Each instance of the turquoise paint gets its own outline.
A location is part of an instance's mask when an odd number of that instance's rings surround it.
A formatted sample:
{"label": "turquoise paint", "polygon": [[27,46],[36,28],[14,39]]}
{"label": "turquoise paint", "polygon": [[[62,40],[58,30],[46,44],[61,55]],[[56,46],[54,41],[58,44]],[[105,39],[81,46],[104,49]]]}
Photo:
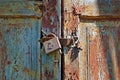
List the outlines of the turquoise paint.
{"label": "turquoise paint", "polygon": [[[40,19],[30,18],[17,18],[13,19],[11,16],[11,18],[7,18],[0,18],[0,80],[40,80],[40,59],[40,43],[39,43],[41,32],[40,34],[41,28],[41,21]],[[28,15],[31,16],[39,16],[42,15],[35,12],[37,11],[34,11],[34,1],[24,1],[26,0],[20,1],[14,1],[6,0],[0,2],[0,15],[10,15],[15,16],[13,15],[24,16]]]}
{"label": "turquoise paint", "polygon": [[[49,0],[49,3],[48,0],[45,0],[43,1],[45,6],[44,12],[49,11],[45,14],[43,13],[44,15],[42,21],[43,19],[42,24],[42,28],[47,34],[48,32],[48,34],[53,32],[54,33],[59,37],[61,37],[61,24],[60,26],[61,20],[61,6],[60,1],[62,0]],[[41,59],[42,67],[42,78],[40,79],[45,80],[61,80],[61,53],[60,55],[59,51],[53,52],[49,54],[46,54],[44,48],[45,47],[42,47],[41,52],[41,57],[42,61]],[[58,60],[58,62],[54,62],[57,60]],[[45,9],[49,8],[48,9],[48,10]]]}
{"label": "turquoise paint", "polygon": [[4,1],[0,1],[0,15],[25,15],[29,16],[27,15],[31,16],[36,15],[34,16],[39,16],[39,17],[43,14],[41,13],[37,13],[39,12],[35,11],[34,7],[35,1],[20,0],[6,0]]}
{"label": "turquoise paint", "polygon": [[[42,54],[42,80],[60,80],[60,72],[59,72],[61,67],[60,66],[60,57],[61,59],[60,54],[57,50],[57,52],[52,52],[54,53],[46,54],[44,51],[44,47],[41,52]],[[56,60],[58,60],[58,63],[53,62]]]}
{"label": "turquoise paint", "polygon": [[57,4],[56,8],[58,17],[58,24],[57,22],[58,26],[58,36],[61,37],[61,27],[63,27],[61,24],[61,0],[57,0]]}
{"label": "turquoise paint", "polygon": [[[6,54],[6,56],[0,56],[3,57],[7,58],[6,60],[6,64],[9,60],[10,62],[10,64],[5,65],[5,72],[6,78],[7,80],[11,79],[14,80],[39,80],[39,75],[36,74],[40,74],[40,70],[38,66],[39,64],[40,66],[39,61],[40,45],[38,41],[39,41],[40,37],[40,25],[39,20],[29,19],[30,20],[26,19],[31,23],[31,26],[24,25],[26,26],[20,27],[14,26],[9,29],[10,26],[8,25],[1,27],[0,26],[0,31],[2,31],[3,35],[2,40],[3,38],[2,43],[2,45],[6,46],[6,53],[3,52],[2,54]],[[14,20],[18,22],[15,24],[19,23],[19,20]],[[8,29],[11,31],[7,32],[5,31],[8,31]],[[27,72],[25,72],[25,71],[26,68],[26,71],[29,71]],[[5,77],[5,76],[1,76],[1,77]],[[9,20],[11,20],[10,18]],[[4,21],[6,21],[5,19]],[[24,23],[24,20],[23,21]]]}
{"label": "turquoise paint", "polygon": [[[45,53],[44,48],[40,49],[40,44],[38,41],[40,40],[41,32],[40,34],[41,30],[42,24],[40,19],[30,18],[29,17],[25,18],[14,18],[16,19],[9,18],[5,17],[7,18],[0,18],[0,60],[0,80],[61,80],[61,72],[60,74],[61,68],[61,56],[58,51],[50,54],[48,55]],[[13,15],[24,16],[41,16],[41,12],[39,15],[38,12],[34,11],[34,1],[28,1],[24,0],[20,1],[14,1],[6,0],[1,2],[0,3],[0,15],[10,15],[15,16]],[[50,30],[50,28],[44,28],[49,32],[53,31],[53,32],[57,33],[58,36],[60,36],[60,13],[58,12],[50,16],[52,16],[53,17],[55,26],[54,27],[54,28]],[[61,4],[53,6],[55,7],[59,6],[60,9],[60,5]],[[58,63],[53,61],[58,60]],[[55,12],[57,11],[55,8]],[[52,11],[49,13],[53,13]],[[57,0],[58,3],[59,0]],[[53,2],[49,3],[52,4],[52,3]],[[59,16],[59,20],[58,18]]]}

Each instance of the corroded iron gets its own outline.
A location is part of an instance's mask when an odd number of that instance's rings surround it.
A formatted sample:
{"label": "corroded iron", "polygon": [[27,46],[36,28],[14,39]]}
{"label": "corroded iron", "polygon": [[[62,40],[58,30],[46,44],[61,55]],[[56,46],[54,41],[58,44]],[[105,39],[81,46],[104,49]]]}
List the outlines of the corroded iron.
{"label": "corroded iron", "polygon": [[[42,30],[47,34],[52,33],[56,34],[56,37],[57,35],[59,39],[61,36],[61,27],[60,25],[61,19],[60,15],[61,17],[61,11],[60,0],[43,0],[43,9],[42,7],[43,11],[42,24]],[[42,69],[41,73],[42,71],[41,76],[41,80],[61,80],[61,54],[60,56],[59,51],[52,52],[52,53],[47,55],[44,50],[44,48],[43,46],[40,54],[41,56],[42,61],[41,59],[41,71]],[[49,38],[47,38],[45,39],[43,35],[43,41],[47,39]]]}
{"label": "corroded iron", "polygon": [[40,45],[38,41],[40,39],[41,21],[41,20],[37,18],[37,16],[41,16],[42,13],[38,13],[32,9],[34,9],[34,0],[33,2],[19,1],[4,0],[0,1],[0,80],[40,80],[40,73],[41,75],[40,66],[40,61],[39,63],[40,55]]}
{"label": "corroded iron", "polygon": [[61,29],[60,25],[62,24],[60,24],[61,20],[60,15],[61,17],[61,11],[60,0],[44,0],[43,3],[44,7],[43,5],[43,13],[42,24],[42,28],[45,32],[50,33],[55,33],[56,35],[60,37],[61,33],[60,34]]}
{"label": "corroded iron", "polygon": [[[77,35],[80,42],[82,46],[83,50],[78,53],[80,54],[72,54],[72,49],[69,49],[65,48],[65,80],[71,79],[80,80],[119,80],[120,78],[120,72],[119,67],[120,59],[119,61],[120,55],[119,57],[120,48],[119,50],[120,43],[119,39],[120,35],[118,34],[120,31],[120,25],[119,18],[120,20],[119,14],[120,12],[118,8],[119,4],[119,0],[74,0],[68,1],[70,0],[65,0],[65,9],[64,13],[66,16],[65,20],[64,18],[64,22],[65,34],[64,32],[65,37],[71,36],[71,26],[72,22],[76,21],[70,17],[74,16],[72,15],[78,15],[80,16],[75,19],[78,19],[79,17],[79,23],[73,23],[73,25],[72,27],[75,28],[77,24]],[[70,59],[73,57],[75,57],[74,61]],[[74,56],[76,55],[77,57]],[[71,16],[70,14],[71,12]]]}

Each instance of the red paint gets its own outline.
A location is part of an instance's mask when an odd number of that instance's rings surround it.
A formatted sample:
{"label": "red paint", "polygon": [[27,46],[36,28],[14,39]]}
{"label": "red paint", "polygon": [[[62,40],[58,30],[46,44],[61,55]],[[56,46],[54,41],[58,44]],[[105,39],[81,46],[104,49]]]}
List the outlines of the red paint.
{"label": "red paint", "polygon": [[11,61],[7,61],[7,64],[10,65],[11,63]]}
{"label": "red paint", "polygon": [[99,39],[95,39],[91,42],[90,47],[90,72],[91,74],[90,75],[91,79],[96,80],[98,80],[99,79],[98,74],[99,67],[98,64],[98,58],[97,51],[98,53],[97,49],[98,50],[96,42],[97,44],[98,40]]}

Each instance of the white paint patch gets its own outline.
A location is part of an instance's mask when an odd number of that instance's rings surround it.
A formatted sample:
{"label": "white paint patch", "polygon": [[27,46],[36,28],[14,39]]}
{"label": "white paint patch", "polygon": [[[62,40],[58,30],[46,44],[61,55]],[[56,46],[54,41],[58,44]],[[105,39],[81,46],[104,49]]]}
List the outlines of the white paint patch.
{"label": "white paint patch", "polygon": [[94,3],[98,0],[85,0],[84,2],[87,4],[92,3]]}
{"label": "white paint patch", "polygon": [[99,34],[95,31],[92,32],[93,38],[94,38]]}

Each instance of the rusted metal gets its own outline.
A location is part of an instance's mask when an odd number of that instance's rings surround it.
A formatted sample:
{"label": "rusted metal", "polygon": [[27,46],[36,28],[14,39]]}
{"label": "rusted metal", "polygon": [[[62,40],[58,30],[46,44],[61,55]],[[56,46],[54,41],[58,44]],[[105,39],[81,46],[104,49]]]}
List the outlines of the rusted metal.
{"label": "rusted metal", "polygon": [[21,18],[32,18],[41,19],[42,17],[43,16],[31,15],[0,15],[0,18],[12,18],[13,19],[18,18],[16,19]]}
{"label": "rusted metal", "polygon": [[[0,55],[1,67],[0,66],[1,75],[0,75],[2,80],[11,79],[15,80],[14,79],[18,80],[21,79],[25,79],[27,80],[36,78],[36,80],[39,80],[39,76],[40,72],[37,64],[39,64],[39,58],[37,57],[35,57],[39,55],[39,43],[36,44],[37,41],[38,42],[40,34],[39,33],[40,28],[36,25],[40,25],[39,24],[34,25],[34,27],[33,28],[33,24],[36,23],[36,21],[38,21],[37,24],[40,21],[33,19],[29,19],[29,21],[27,21],[27,19],[22,20],[23,19],[0,19],[2,21],[0,25],[0,33],[2,34],[0,42],[1,45],[0,50]],[[25,25],[23,26],[16,26],[20,23],[22,23]],[[9,23],[14,24],[13,26],[9,25]],[[25,24],[27,23],[23,21],[26,20],[28,24],[30,25]],[[35,37],[32,33],[36,34],[36,39]],[[34,36],[34,40],[30,41]],[[33,50],[35,48],[38,50]],[[34,46],[36,45],[36,47],[31,47]],[[3,24],[6,23],[5,25]],[[38,69],[37,71],[35,70]],[[19,77],[22,76],[24,77]],[[17,77],[16,75],[17,73]]]}
{"label": "rusted metal", "polygon": [[[61,19],[61,0],[43,0],[43,6],[42,11],[43,9],[42,25],[42,29],[46,34],[53,33],[60,38],[61,36],[61,25],[60,27]],[[61,80],[61,54],[58,53],[60,53],[59,51],[55,51],[50,54],[47,55],[44,50],[44,48],[43,46],[40,54],[41,56],[42,61],[41,59],[42,66],[41,64],[42,71],[41,71],[42,73],[41,80]],[[58,61],[58,62],[55,61],[59,60]]]}
{"label": "rusted metal", "polygon": [[[76,28],[77,30],[77,35],[79,40],[82,45],[83,51],[80,51],[78,56],[76,52],[77,58],[73,59],[77,62],[75,64],[74,60],[72,63],[71,56],[74,57],[73,53],[72,55],[72,50],[65,48],[65,80],[71,79],[82,80],[118,80],[120,79],[120,75],[119,64],[120,63],[119,58],[119,37],[118,33],[120,32],[119,30],[120,22],[119,23],[120,18],[119,14],[120,12],[118,8],[119,4],[119,0],[70,0],[65,0],[65,9],[64,13],[66,16],[65,20],[64,21],[64,31],[65,31],[64,35],[68,37],[72,31],[69,30],[73,29],[70,27]],[[78,19],[78,17],[74,18],[75,20],[71,19],[73,18],[71,17],[76,15],[80,16],[79,17],[80,22],[78,23],[74,21],[77,19]],[[77,74],[76,78],[74,78],[73,73]],[[89,29],[89,32],[86,32],[86,28]],[[74,26],[78,25],[77,26],[77,27]],[[77,64],[77,68],[76,66]]]}
{"label": "rusted metal", "polygon": [[[59,38],[60,44],[63,46],[69,46],[73,44],[73,42],[74,44],[73,39],[61,38]],[[51,39],[53,38],[51,37],[44,37],[38,41],[42,42],[40,43],[42,43]]]}
{"label": "rusted metal", "polygon": [[[64,38],[64,0],[61,0],[61,38]],[[61,80],[64,80],[65,79],[65,75],[63,74],[65,70],[64,71],[65,66],[65,62],[64,59],[65,61],[64,52],[64,46],[62,44],[61,52],[62,50],[61,59],[61,66],[62,64],[61,69],[61,74],[62,72],[61,76]],[[61,39],[60,43],[62,41],[63,42]]]}
{"label": "rusted metal", "polygon": [[[79,68],[80,70],[79,65],[79,54],[80,50],[78,46],[79,46],[80,42],[81,41],[78,40],[78,42],[76,45],[74,42],[75,45],[71,47],[66,47],[64,48],[64,52],[65,62],[64,62],[65,64],[64,71],[65,69],[64,74],[65,74],[64,76],[64,80],[77,80],[81,79],[79,77]],[[73,6],[71,1],[67,0],[64,0],[64,17],[65,15],[63,22],[64,20],[64,38],[72,38],[76,36],[78,37],[78,39],[79,39],[78,32],[78,19],[79,19],[77,15],[74,14],[74,6]]]}
{"label": "rusted metal", "polygon": [[107,1],[101,0],[83,0],[85,1],[81,0],[76,0],[71,4],[74,4],[74,8],[76,9],[76,15],[78,12],[78,14],[90,16],[94,16],[107,15],[111,15],[118,16],[120,11],[120,9],[117,7],[120,5],[119,0],[105,0]]}
{"label": "rusted metal", "polygon": [[120,20],[120,16],[116,16],[108,15],[96,16],[92,16],[82,15],[78,14],[81,21],[82,20]]}
{"label": "rusted metal", "polygon": [[[90,73],[89,75],[87,74],[85,74],[91,77],[88,79],[94,80],[101,79],[105,80],[108,79],[112,79],[119,80],[119,76],[117,75],[120,75],[119,73],[118,67],[120,67],[115,64],[119,64],[119,60],[118,62],[117,59],[117,58],[119,58],[114,56],[119,54],[119,50],[115,52],[114,53],[114,49],[118,49],[117,45],[115,45],[119,43],[120,42],[116,39],[120,37],[116,34],[119,32],[119,21],[107,21],[103,20],[105,21],[96,21],[90,22],[92,21],[85,21],[90,23],[81,22],[80,25],[80,26],[82,26],[78,28],[83,29],[83,31],[85,31],[84,29],[86,28],[82,28],[83,26],[87,26],[88,27],[90,31],[89,34],[90,36],[88,40],[86,41],[89,41],[89,52],[90,50],[89,57],[89,63],[87,63],[87,65],[89,64],[89,66],[87,66],[91,69],[89,69]],[[84,36],[86,35],[84,34],[80,33]],[[84,42],[85,45],[86,43],[87,42],[82,41],[83,42]],[[84,56],[84,58],[86,58],[85,55]],[[86,65],[81,65],[84,66]],[[114,34],[114,38],[113,36]],[[87,53],[83,53],[85,54]],[[116,63],[117,61],[118,63]],[[117,69],[118,71],[116,71]],[[97,72],[97,76],[96,74]]]}
{"label": "rusted metal", "polygon": [[60,6],[61,8],[60,1],[56,0],[48,0],[50,1],[45,0],[44,2],[43,0],[43,6],[44,4],[43,8],[43,12],[42,25],[43,27],[42,28],[45,32],[50,33],[55,33],[56,35],[60,37],[61,33],[61,29],[60,24],[61,20],[60,15],[61,17],[61,10]]}
{"label": "rusted metal", "polygon": [[[6,0],[4,1],[0,1],[0,16],[1,14],[0,21],[0,79],[3,80],[40,80],[40,72],[41,74],[40,68],[40,64],[39,59],[40,59],[39,55],[40,51],[40,45],[38,41],[40,37],[41,24],[41,20],[36,18],[32,16],[36,14],[32,13],[37,11],[31,10],[34,9],[34,1],[30,3],[31,2],[17,1]],[[28,6],[32,6],[32,7],[28,9]],[[37,14],[40,16],[42,13]],[[27,15],[25,14],[30,13]]]}
{"label": "rusted metal", "polygon": [[[60,0],[43,0],[42,6],[38,6],[42,4],[32,1],[16,1],[7,0],[3,1],[0,1],[0,78],[3,80],[47,80],[77,80],[120,80],[120,59],[119,61],[120,55],[120,23],[119,18],[120,20],[120,14],[119,16],[120,11],[119,4],[120,6],[119,0],[62,0],[62,4]],[[56,51],[48,55],[45,54],[44,47],[40,45],[38,41],[41,35],[41,24],[43,30],[47,33],[54,33],[60,38],[63,45],[67,45],[67,47],[64,47],[64,53],[62,58],[58,51]],[[71,43],[71,38],[77,37],[77,35],[78,39],[73,39],[76,43],[69,47],[68,48],[68,43]],[[44,13],[41,14],[41,7]],[[43,18],[41,23],[41,15]],[[60,20],[62,15],[62,21]],[[61,4],[62,6],[62,12],[61,9]],[[89,32],[87,31],[89,27]],[[62,64],[61,59],[63,59]],[[82,51],[79,49],[82,48]],[[61,65],[63,66],[61,69]],[[40,47],[41,46],[41,50]]]}

